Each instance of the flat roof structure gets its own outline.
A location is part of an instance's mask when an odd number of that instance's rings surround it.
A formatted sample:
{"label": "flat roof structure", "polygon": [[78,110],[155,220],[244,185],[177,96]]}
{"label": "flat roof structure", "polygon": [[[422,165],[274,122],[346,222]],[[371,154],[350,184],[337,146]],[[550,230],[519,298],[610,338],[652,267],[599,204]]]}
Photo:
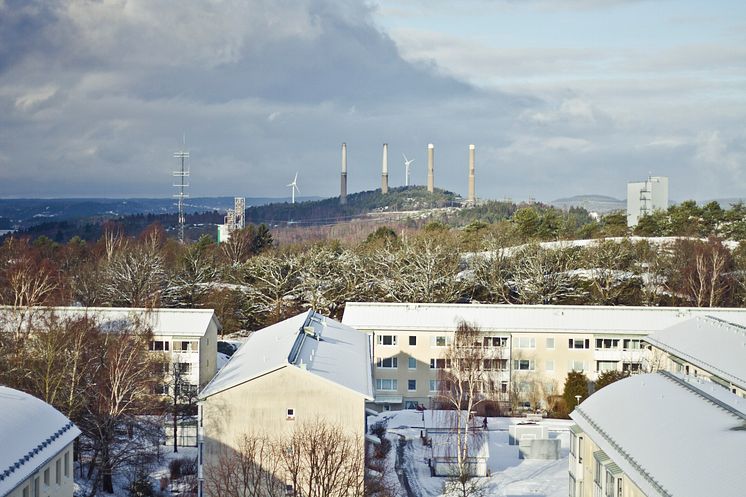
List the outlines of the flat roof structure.
{"label": "flat roof structure", "polygon": [[590,396],[570,414],[579,427],[637,486],[647,497],[698,497],[709,495],[724,497],[743,496],[746,483],[746,399],[740,398],[713,383],[666,372],[652,374],[635,375],[607,386]]}
{"label": "flat roof structure", "polygon": [[368,400],[373,400],[373,389],[369,338],[363,333],[311,310],[253,333],[205,388],[200,392],[200,400],[284,367],[295,367],[361,394]]}
{"label": "flat roof structure", "polygon": [[67,417],[50,405],[27,393],[0,385],[0,495],[6,495],[21,484],[63,450],[81,434],[80,430]]}
{"label": "flat roof structure", "polygon": [[373,329],[383,332],[391,330],[402,331],[414,330],[425,331],[441,331],[454,330],[461,320],[478,325],[482,332],[532,332],[577,333],[585,331],[596,334],[645,334],[670,327],[692,317],[709,315],[746,327],[746,310],[733,308],[645,307],[533,305],[489,304],[382,303],[348,302],[345,307],[343,322],[358,329]]}
{"label": "flat roof structure", "polygon": [[12,323],[37,316],[49,315],[53,314],[60,318],[76,318],[89,317],[97,320],[104,330],[110,329],[114,330],[133,323],[135,319],[143,319],[142,323],[150,328],[154,335],[172,335],[200,337],[205,335],[211,322],[215,322],[219,331],[221,327],[213,309],[181,309],[159,308],[127,308],[105,307],[40,307],[17,309],[4,305],[0,310],[0,317],[7,323]]}
{"label": "flat roof structure", "polygon": [[647,342],[671,355],[682,359],[730,382],[746,391],[746,327],[734,324],[709,315],[699,316],[648,335]]}

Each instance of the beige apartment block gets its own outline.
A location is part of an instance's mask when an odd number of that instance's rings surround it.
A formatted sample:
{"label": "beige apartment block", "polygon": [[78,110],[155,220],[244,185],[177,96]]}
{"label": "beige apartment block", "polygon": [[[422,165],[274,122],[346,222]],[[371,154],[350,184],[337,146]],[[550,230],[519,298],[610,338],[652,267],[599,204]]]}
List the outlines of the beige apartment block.
{"label": "beige apartment block", "polygon": [[48,404],[26,393],[0,385],[0,495],[8,497],[72,497],[74,489],[73,473],[73,443],[81,431],[64,415]]}
{"label": "beige apartment block", "polygon": [[666,329],[655,332],[646,337],[646,342],[651,345],[649,361],[652,369],[659,369],[704,378],[717,384],[746,399],[746,327],[725,321],[708,315],[690,319]]}
{"label": "beige apartment block", "polygon": [[569,497],[697,497],[706,496],[731,497],[743,496],[746,486],[746,475],[744,471],[746,439],[746,400],[705,379],[665,372],[632,376],[607,386],[580,403],[570,416],[577,424],[571,428],[571,446],[569,458]]}
{"label": "beige apartment block", "polygon": [[[296,427],[321,420],[334,426],[345,436],[358,441],[362,458],[366,430],[365,403],[373,399],[370,346],[366,335],[322,315],[309,311],[253,333],[226,365],[200,393],[199,437],[200,495],[204,492],[204,473],[206,466],[214,464],[220,456],[238,450],[243,435],[263,437],[274,440],[290,434]],[[277,474],[278,480],[287,481],[284,475]]]}
{"label": "beige apartment block", "polygon": [[709,315],[746,326],[746,310],[727,308],[664,308],[642,307],[397,303],[351,303],[346,304],[343,323],[371,336],[373,352],[373,371],[375,394],[374,407],[381,409],[415,408],[419,405],[430,408],[437,389],[439,371],[448,366],[445,357],[456,327],[463,321],[477,326],[483,334],[483,345],[489,361],[484,364],[489,373],[486,388],[500,402],[510,401],[532,408],[545,408],[547,397],[561,393],[568,371],[583,371],[592,382],[601,372],[609,370],[641,372],[647,367],[644,337],[697,316]]}

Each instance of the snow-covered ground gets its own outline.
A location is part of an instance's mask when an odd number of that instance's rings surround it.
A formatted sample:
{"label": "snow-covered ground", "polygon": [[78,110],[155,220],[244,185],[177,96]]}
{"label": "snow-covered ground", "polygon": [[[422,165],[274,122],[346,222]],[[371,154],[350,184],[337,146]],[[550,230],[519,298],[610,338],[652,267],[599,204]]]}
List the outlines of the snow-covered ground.
{"label": "snow-covered ground", "polygon": [[[508,445],[508,426],[523,421],[523,418],[512,418],[497,417],[488,419],[488,435],[490,454],[488,465],[491,476],[481,479],[487,496],[513,496],[566,497],[568,491],[569,479],[568,475],[569,431],[572,421],[566,420],[545,419],[540,422],[548,427],[550,438],[559,438],[561,442],[561,459],[552,461],[519,459],[517,446]],[[445,478],[430,476],[430,470],[427,464],[429,448],[424,446],[420,438],[420,433],[424,428],[421,413],[413,410],[385,412],[368,418],[368,426],[382,419],[387,419],[387,436],[396,448],[399,439],[404,438],[407,442],[401,465],[408,476],[412,493],[421,497],[438,497],[442,495]],[[403,497],[407,495],[400,485],[399,495]]]}

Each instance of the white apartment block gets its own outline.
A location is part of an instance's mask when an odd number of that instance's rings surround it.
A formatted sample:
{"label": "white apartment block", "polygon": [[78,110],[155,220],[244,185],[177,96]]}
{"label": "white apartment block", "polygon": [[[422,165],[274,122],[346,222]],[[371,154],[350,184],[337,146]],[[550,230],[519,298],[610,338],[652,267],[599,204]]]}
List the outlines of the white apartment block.
{"label": "white apartment block", "polygon": [[669,190],[667,177],[659,176],[651,176],[643,182],[630,182],[627,186],[627,226],[632,227],[636,226],[640,218],[657,210],[667,210],[669,198],[668,194]]}
{"label": "white apartment block", "polygon": [[72,497],[74,492],[73,471],[73,443],[81,431],[64,415],[48,404],[26,393],[0,385],[0,495],[7,497]]}
{"label": "white apartment block", "polygon": [[711,382],[702,379],[665,372],[632,376],[605,387],[584,400],[570,415],[576,424],[571,429],[572,436],[569,460],[569,497],[698,497],[706,496],[743,497],[746,486],[746,399],[739,397]]}
{"label": "white apartment block", "polygon": [[430,408],[438,387],[439,370],[448,367],[445,353],[459,322],[464,321],[480,328],[486,353],[485,369],[489,372],[489,385],[484,386],[501,402],[515,401],[517,397],[532,408],[545,407],[547,397],[560,394],[569,371],[583,371],[591,381],[605,370],[640,372],[647,369],[645,339],[650,333],[670,327],[696,316],[710,315],[737,324],[746,325],[746,309],[720,308],[681,308],[574,306],[395,303],[353,303],[346,304],[343,323],[371,336],[373,351],[374,404],[379,409],[413,408],[420,405]]}
{"label": "white apartment block", "polygon": [[[164,370],[171,371],[175,363],[183,372],[183,379],[198,389],[207,384],[215,374],[217,365],[217,339],[221,326],[212,309],[120,308],[96,307],[42,307],[20,310],[9,307],[1,307],[2,322],[6,329],[24,321],[38,319],[51,314],[61,319],[68,318],[88,317],[94,319],[100,325],[102,330],[116,330],[134,323],[147,327],[154,334],[148,348],[155,353],[164,353]],[[167,374],[161,389],[161,393],[168,393],[172,379]]]}

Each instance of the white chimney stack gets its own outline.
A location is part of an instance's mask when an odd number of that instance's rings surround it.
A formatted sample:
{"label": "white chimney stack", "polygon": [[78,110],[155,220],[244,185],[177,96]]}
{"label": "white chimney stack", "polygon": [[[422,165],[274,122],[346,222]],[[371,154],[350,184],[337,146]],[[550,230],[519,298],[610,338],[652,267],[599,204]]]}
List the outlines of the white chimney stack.
{"label": "white chimney stack", "polygon": [[385,142],[383,145],[382,170],[382,194],[387,194],[388,192],[388,146]]}
{"label": "white chimney stack", "polygon": [[427,184],[428,192],[433,193],[434,191],[434,144],[428,144],[428,173]]}
{"label": "white chimney stack", "polygon": [[341,158],[342,162],[341,169],[341,184],[340,201],[340,205],[345,205],[347,202],[347,152],[346,143],[342,143]]}
{"label": "white chimney stack", "polygon": [[470,143],[469,148],[469,166],[468,189],[468,195],[467,200],[468,204],[472,206],[476,204],[475,187],[475,145]]}

